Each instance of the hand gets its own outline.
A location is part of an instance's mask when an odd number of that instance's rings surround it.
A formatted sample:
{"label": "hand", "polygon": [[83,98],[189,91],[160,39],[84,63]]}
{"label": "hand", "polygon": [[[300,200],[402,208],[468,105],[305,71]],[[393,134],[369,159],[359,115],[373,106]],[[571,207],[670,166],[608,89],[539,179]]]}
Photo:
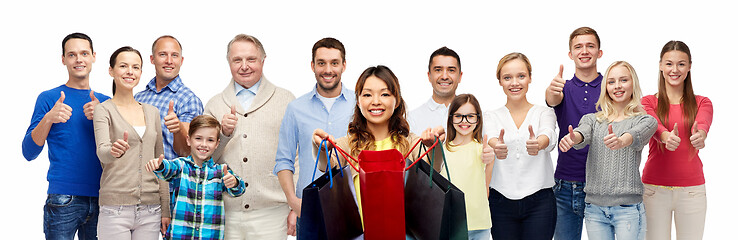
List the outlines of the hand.
{"label": "hand", "polygon": [[[328,133],[321,129],[315,129],[313,134],[313,138],[314,144],[320,146],[322,140],[329,139],[334,142],[335,142],[335,138],[331,135],[328,134]],[[328,146],[331,147],[330,142],[327,142]]]}
{"label": "hand", "polygon": [[230,108],[231,110],[229,114],[225,114],[222,119],[221,126],[222,124],[222,131],[223,135],[227,136],[231,136],[235,129],[238,119],[236,115],[236,109],[234,104]]}
{"label": "hand", "polygon": [[673,129],[671,132],[667,132],[667,135],[665,141],[663,141],[665,145],[665,148],[670,151],[675,151],[678,147],[680,144],[681,138],[678,137],[678,133],[677,124],[676,122]]}
{"label": "hand", "polygon": [[497,159],[506,159],[508,151],[506,144],[505,145],[503,137],[504,135],[504,129],[502,129],[498,138],[498,140],[495,145],[494,147],[493,145],[494,152]]}
{"label": "hand", "polygon": [[85,115],[88,120],[92,120],[95,106],[100,103],[98,99],[95,97],[94,93],[91,89],[90,94],[91,101],[87,103],[83,106]]}
{"label": "hand", "polygon": [[164,157],[163,153],[162,155],[161,153],[158,159],[152,159],[148,162],[146,163],[145,168],[147,171],[152,172],[158,170],[162,164]]}
{"label": "hand", "polygon": [[128,143],[128,133],[126,130],[123,135],[123,139],[119,139],[114,142],[113,144],[110,152],[112,156],[116,158],[120,158],[129,148],[130,150],[130,146]]}
{"label": "hand", "polygon": [[178,133],[180,130],[180,122],[175,112],[174,111],[174,102],[170,101],[167,115],[164,118],[165,124],[168,130],[172,133]]}
{"label": "hand", "polygon": [[693,124],[691,131],[692,135],[690,138],[690,141],[692,145],[695,149],[699,150],[705,147],[706,132],[705,131],[700,129],[698,131],[697,127],[697,123],[696,120]]}
{"label": "hand", "polygon": [[288,229],[287,231],[287,235],[294,236],[296,236],[297,231],[296,227],[297,221],[297,215],[292,209],[288,215],[287,222]]}
{"label": "hand", "polygon": [[563,79],[563,72],[564,68],[563,65],[560,65],[560,69],[558,74],[557,75],[551,82],[547,90],[555,95],[558,94],[562,94],[564,86],[566,82],[567,81]]}
{"label": "hand", "polygon": [[[169,217],[162,217],[161,220],[161,233],[165,235],[168,228],[171,223],[171,218]],[[173,209],[172,210],[173,212]]]}
{"label": "hand", "polygon": [[434,128],[429,128],[424,131],[421,135],[421,137],[423,144],[429,147],[435,142],[436,138],[440,139],[439,140],[439,141],[443,141],[445,136],[445,131],[442,126],[438,126]]}
{"label": "hand", "polygon": [[562,152],[566,152],[571,149],[573,145],[578,144],[572,138],[576,137],[572,127],[570,124],[568,127],[569,134],[566,135],[560,140],[559,147]]}
{"label": "hand", "polygon": [[70,118],[72,114],[72,109],[69,105],[62,103],[65,99],[65,94],[62,90],[59,98],[56,102],[52,108],[45,114],[45,118],[48,118],[52,124],[59,123],[66,123]]}
{"label": "hand", "polygon": [[533,129],[532,125],[529,125],[529,128],[528,128],[530,135],[529,139],[526,142],[526,146],[528,154],[532,156],[536,156],[540,150],[539,144],[534,132]]}
{"label": "hand", "polygon": [[224,175],[222,180],[223,180],[224,185],[229,188],[231,188],[236,187],[236,186],[238,183],[238,179],[236,179],[234,175],[233,175],[228,171],[228,167],[227,164],[223,164],[223,171]]}
{"label": "hand", "polygon": [[483,147],[482,152],[482,156],[481,158],[483,163],[486,164],[492,163],[494,160],[494,152],[493,148],[489,146],[488,141],[488,137],[486,133],[483,138],[483,144],[482,142]]}
{"label": "hand", "polygon": [[300,217],[301,213],[301,209],[302,199],[298,198],[295,195],[295,199],[294,202],[289,202],[288,200],[288,203],[291,209],[296,213],[297,217]]}
{"label": "hand", "polygon": [[606,135],[603,139],[606,146],[612,150],[617,150],[622,148],[625,147],[623,140],[613,133],[612,124],[608,124],[608,135]]}

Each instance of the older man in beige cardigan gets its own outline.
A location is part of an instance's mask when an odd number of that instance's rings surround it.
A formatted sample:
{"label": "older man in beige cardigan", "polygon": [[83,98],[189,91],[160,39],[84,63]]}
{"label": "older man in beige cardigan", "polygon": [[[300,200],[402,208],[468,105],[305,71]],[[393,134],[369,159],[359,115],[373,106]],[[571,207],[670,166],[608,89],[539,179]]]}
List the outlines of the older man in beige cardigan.
{"label": "older man in beige cardigan", "polygon": [[[286,239],[288,230],[287,220],[290,209],[276,176],[271,174],[277,149],[279,129],[286,107],[296,97],[287,90],[275,86],[262,75],[262,68],[266,55],[262,45],[255,37],[240,33],[229,42],[227,56],[231,71],[232,79],[223,92],[210,99],[206,105],[205,112],[219,119],[223,124],[221,142],[213,157],[217,162],[226,163],[238,175],[243,177],[246,187],[246,194],[236,198],[224,196],[226,218],[225,239]],[[294,229],[294,222],[290,230]]]}

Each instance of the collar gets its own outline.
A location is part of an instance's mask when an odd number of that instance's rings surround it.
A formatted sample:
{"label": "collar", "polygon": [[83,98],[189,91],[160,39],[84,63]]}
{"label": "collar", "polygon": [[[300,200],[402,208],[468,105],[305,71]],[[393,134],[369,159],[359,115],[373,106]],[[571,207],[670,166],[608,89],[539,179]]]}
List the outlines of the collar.
{"label": "collar", "polygon": [[580,87],[582,87],[586,84],[587,84],[592,87],[596,87],[599,86],[603,78],[603,75],[600,73],[598,73],[598,77],[596,78],[592,81],[588,83],[581,81],[575,74],[571,80],[573,83]]}
{"label": "collar", "polygon": [[[338,99],[348,100],[348,98],[347,96],[353,95],[344,85],[342,81],[341,86],[341,93],[335,98]],[[318,99],[319,95],[319,94],[317,91],[317,82],[312,89],[310,93],[310,94],[312,97],[313,98]]]}
{"label": "collar", "polygon": [[445,108],[447,107],[443,104],[438,103],[434,101],[432,97],[426,102],[426,106],[430,109],[428,110],[434,111],[439,109],[440,108]]}
{"label": "collar", "polygon": [[[213,168],[215,164],[213,158],[212,160],[212,157],[203,163],[203,167],[212,168]],[[198,168],[199,168],[195,163],[193,158],[191,157],[193,156],[188,156],[183,159],[185,162],[191,164],[193,167]]]}
{"label": "collar", "polygon": [[243,91],[246,90],[254,94],[255,96],[258,91],[261,82],[261,78],[260,80],[249,88],[245,88],[241,85],[237,83],[234,80],[234,86],[236,95],[237,95]]}
{"label": "collar", "polygon": [[[176,93],[180,88],[184,86],[179,75],[177,75],[172,81],[163,88],[162,88],[162,92],[165,88],[169,88],[170,90],[171,91]],[[156,77],[154,77],[146,86],[146,88],[156,93],[160,93],[161,91],[157,91],[156,86]]]}

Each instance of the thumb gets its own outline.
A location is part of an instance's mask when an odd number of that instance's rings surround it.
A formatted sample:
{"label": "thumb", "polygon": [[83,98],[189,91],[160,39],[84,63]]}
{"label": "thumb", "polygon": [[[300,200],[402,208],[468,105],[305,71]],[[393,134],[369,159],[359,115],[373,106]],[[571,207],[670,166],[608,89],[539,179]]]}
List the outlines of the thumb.
{"label": "thumb", "polygon": [[562,78],[563,80],[563,74],[564,68],[563,64],[561,64],[559,70],[559,72],[557,76],[558,78]]}
{"label": "thumb", "polygon": [[698,132],[697,127],[698,123],[695,121],[692,126],[691,132],[693,133],[691,134],[696,134]]}
{"label": "thumb", "polygon": [[162,163],[164,158],[164,154],[160,154],[159,158],[158,159],[158,165],[159,167]]}
{"label": "thumb", "polygon": [[484,134],[483,139],[483,146],[485,147],[489,147],[488,142],[488,135],[486,134]]}
{"label": "thumb", "polygon": [[676,136],[678,136],[678,134],[677,123],[675,123],[673,128],[672,133],[673,134]]}
{"label": "thumb", "polygon": [[92,91],[91,89],[90,94],[91,101],[97,101],[99,100],[95,97],[93,89]]}
{"label": "thumb", "polygon": [[608,132],[609,134],[613,134],[613,131],[612,124],[609,124],[608,127]]}
{"label": "thumb", "polygon": [[170,100],[168,108],[168,114],[173,114],[174,112],[174,104],[173,100]]}
{"label": "thumb", "polygon": [[128,142],[128,137],[129,135],[127,131],[125,131],[123,135],[123,141]]}
{"label": "thumb", "polygon": [[63,102],[65,99],[65,95],[64,91],[61,91],[60,96],[60,97],[57,102],[59,103],[63,103]]}
{"label": "thumb", "polygon": [[501,129],[500,134],[498,138],[498,140],[499,142],[504,144],[504,138],[503,140],[504,133],[504,129]]}
{"label": "thumb", "polygon": [[223,171],[224,175],[228,174],[228,168],[227,164],[223,164]]}
{"label": "thumb", "polygon": [[231,105],[231,109],[230,107],[231,111],[231,114],[235,115],[236,113],[236,109],[235,105]]}
{"label": "thumb", "polygon": [[535,133],[534,133],[532,125],[531,126],[530,124],[528,129],[530,134],[530,139],[535,139]]}
{"label": "thumb", "polygon": [[573,130],[573,128],[570,124],[568,128],[569,134],[571,136],[573,136],[574,135]]}

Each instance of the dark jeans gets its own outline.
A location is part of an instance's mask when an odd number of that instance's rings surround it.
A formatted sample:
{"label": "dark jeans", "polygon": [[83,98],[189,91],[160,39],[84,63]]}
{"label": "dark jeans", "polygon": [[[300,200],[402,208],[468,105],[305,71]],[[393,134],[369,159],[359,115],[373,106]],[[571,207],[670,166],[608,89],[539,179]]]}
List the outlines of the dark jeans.
{"label": "dark jeans", "polygon": [[584,202],[586,194],[584,192],[585,182],[577,182],[555,179],[556,183],[553,189],[556,198],[557,208],[557,220],[554,238],[558,240],[577,240],[581,239],[584,217],[585,202]]}
{"label": "dark jeans", "polygon": [[546,188],[538,191],[520,200],[512,200],[505,197],[494,189],[490,189],[489,201],[492,221],[491,236],[496,240],[520,239],[523,240],[535,240],[544,239],[549,240],[553,237],[556,221],[556,203],[552,188]]}
{"label": "dark jeans", "polygon": [[48,194],[44,209],[44,232],[47,240],[73,240],[76,232],[79,240],[86,240],[97,239],[97,224],[99,212],[98,197],[91,197],[54,194]]}

